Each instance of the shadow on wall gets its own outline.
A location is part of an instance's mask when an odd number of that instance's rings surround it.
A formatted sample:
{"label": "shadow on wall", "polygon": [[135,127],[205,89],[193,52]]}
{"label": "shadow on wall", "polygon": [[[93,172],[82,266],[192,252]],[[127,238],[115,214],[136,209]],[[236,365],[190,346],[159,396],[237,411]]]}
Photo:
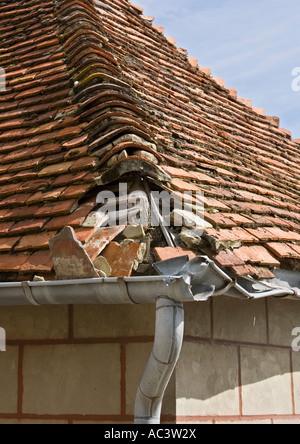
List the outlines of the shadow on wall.
{"label": "shadow on wall", "polygon": [[[176,374],[177,416],[222,416],[251,415],[293,415],[295,405],[296,413],[300,414],[300,353],[291,352],[292,337],[291,333],[297,320],[300,324],[300,302],[279,300],[259,301],[243,301],[226,298],[220,298],[202,306],[191,304],[186,310],[186,339]],[[196,317],[198,321],[199,334],[197,337]],[[291,375],[292,369],[294,373],[292,380]],[[207,335],[211,329],[211,336]]]}

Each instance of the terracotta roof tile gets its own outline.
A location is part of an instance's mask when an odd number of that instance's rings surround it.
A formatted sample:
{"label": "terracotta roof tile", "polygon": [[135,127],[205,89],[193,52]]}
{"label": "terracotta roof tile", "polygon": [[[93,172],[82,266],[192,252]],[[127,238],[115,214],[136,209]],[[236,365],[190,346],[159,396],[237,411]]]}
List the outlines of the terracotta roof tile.
{"label": "terracotta roof tile", "polygon": [[[224,87],[225,81],[212,76],[210,69],[198,66],[198,60],[188,57],[187,51],[176,47],[175,39],[163,36],[163,29],[152,25],[152,18],[143,16],[141,8],[133,6],[126,0],[95,2],[91,0],[57,0],[55,13],[51,2],[34,0],[15,0],[0,4],[1,32],[0,65],[6,70],[7,90],[0,93],[0,270],[29,273],[43,269],[46,273],[53,269],[46,251],[38,251],[46,246],[50,234],[69,225],[77,229],[79,239],[85,242],[94,235],[95,230],[81,227],[85,219],[94,208],[97,190],[95,178],[102,177],[107,186],[126,175],[149,175],[161,188],[178,193],[188,191],[204,193],[205,219],[215,227],[206,233],[211,256],[219,251],[218,261],[238,275],[271,276],[266,267],[288,265],[289,252],[298,261],[300,238],[300,206],[299,140],[292,139],[289,131],[281,128],[277,117],[266,116],[264,110],[252,107],[251,100],[238,98],[236,90]],[[16,254],[17,249],[25,250],[24,254]],[[164,253],[176,254],[174,249]]]}
{"label": "terracotta roof tile", "polygon": [[88,255],[71,227],[65,227],[61,232],[51,239],[50,246],[51,255],[54,265],[56,277],[58,280],[77,279],[97,278],[99,275],[96,271]]}
{"label": "terracotta roof tile", "polygon": [[237,242],[250,243],[256,242],[258,241],[257,237],[252,234],[248,232],[248,230],[239,227],[235,228],[235,227],[231,229],[222,229],[218,230],[212,229],[207,229],[206,231],[207,235],[211,238],[218,239],[216,240],[220,243],[234,242],[233,243]]}
{"label": "terracotta roof tile", "polygon": [[37,217],[50,217],[59,215],[64,214],[68,214],[74,210],[77,206],[77,202],[76,198],[71,200],[54,202],[55,203],[46,204],[42,206],[37,209],[34,214]]}
{"label": "terracotta roof tile", "polygon": [[15,246],[15,251],[25,251],[43,249],[47,249],[49,244],[49,240],[57,233],[55,232],[49,232],[47,233],[42,233],[38,235],[32,234],[30,235],[26,235],[21,238],[19,243]]}
{"label": "terracotta roof tile", "polygon": [[30,257],[30,253],[22,253],[13,255],[9,254],[1,254],[0,257],[0,271],[3,272],[19,272],[21,268],[29,258]]}
{"label": "terracotta roof tile", "polygon": [[18,237],[6,237],[8,238],[0,239],[0,252],[8,252],[12,250],[19,241],[22,238]]}
{"label": "terracotta roof tile", "polygon": [[87,252],[93,262],[100,254],[110,243],[113,240],[125,229],[125,226],[117,226],[115,227],[104,228],[97,231],[97,232],[85,247]]}
{"label": "terracotta roof tile", "polygon": [[267,268],[265,267],[254,267],[254,271],[255,269],[253,276],[255,279],[262,280],[267,279],[271,279],[275,278],[275,276],[273,272]]}
{"label": "terracotta roof tile", "polygon": [[195,258],[198,255],[190,250],[179,247],[175,248],[169,247],[164,247],[162,248],[155,248],[154,251],[156,256],[159,261],[162,261],[182,256],[189,256],[190,260]]}
{"label": "terracotta roof tile", "polygon": [[204,183],[217,184],[218,184],[218,181],[214,178],[204,174],[194,171],[186,171],[182,169],[164,166],[164,170],[172,176],[173,178],[188,179]]}
{"label": "terracotta roof tile", "polygon": [[139,243],[133,242],[123,246],[115,242],[111,242],[105,249],[102,254],[109,264],[112,269],[111,277],[128,277],[130,276],[138,253],[141,247]]}
{"label": "terracotta roof tile", "polygon": [[300,241],[300,234],[292,231],[284,231],[281,229],[276,227],[275,227],[268,228],[269,233],[270,232],[274,239],[284,241],[284,242],[289,241]]}
{"label": "terracotta roof tile", "polygon": [[255,264],[266,266],[279,267],[280,263],[275,257],[270,254],[267,249],[261,246],[244,246],[234,251],[235,255],[236,255],[242,260],[246,263]]}
{"label": "terracotta roof tile", "polygon": [[93,228],[75,228],[74,230],[76,234],[77,239],[84,245],[86,244],[92,239],[96,232],[96,227],[91,227]]}
{"label": "terracotta roof tile", "polygon": [[240,266],[240,265],[235,266],[231,266],[231,269],[234,274],[240,277],[247,276],[254,276],[254,275],[256,272],[254,267],[248,264],[249,265],[244,265]]}
{"label": "terracotta roof tile", "polygon": [[174,179],[171,183],[172,187],[176,190],[178,190],[182,192],[187,191],[192,191],[201,192],[202,190],[200,187],[190,182],[187,182],[183,180],[178,179]]}
{"label": "terracotta roof tile", "polygon": [[300,247],[296,245],[291,244],[277,243],[268,243],[267,245],[268,249],[278,257],[281,259],[282,258],[293,258],[300,259]]}
{"label": "terracotta roof tile", "polygon": [[212,257],[220,267],[231,267],[235,266],[235,267],[239,266],[244,266],[245,262],[239,257],[235,255],[233,251],[229,250],[228,250],[220,252],[218,255]]}
{"label": "terracotta roof tile", "polygon": [[34,273],[50,273],[53,269],[53,262],[49,251],[39,251],[35,253],[34,253],[30,256],[28,258],[24,264],[20,267],[20,271],[23,273],[27,272]]}
{"label": "terracotta roof tile", "polygon": [[32,232],[39,231],[43,228],[48,220],[49,219],[32,219],[34,220],[29,220],[18,222],[14,224],[13,225],[10,221],[6,224],[11,227],[8,229],[9,235],[23,234],[28,232]]}
{"label": "terracotta roof tile", "polygon": [[8,232],[10,229],[14,224],[13,222],[1,222],[0,225],[0,234],[1,236],[5,236]]}

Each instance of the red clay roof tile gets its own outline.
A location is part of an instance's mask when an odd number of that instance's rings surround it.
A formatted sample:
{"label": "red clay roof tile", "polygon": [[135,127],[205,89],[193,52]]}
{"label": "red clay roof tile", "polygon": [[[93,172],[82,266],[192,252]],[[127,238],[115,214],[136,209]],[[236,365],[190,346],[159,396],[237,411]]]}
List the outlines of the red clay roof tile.
{"label": "red clay roof tile", "polygon": [[[300,259],[300,247],[295,245],[291,244],[278,243],[272,242],[274,243],[268,243],[266,244],[269,250],[281,259],[282,258],[293,258]],[[298,247],[298,251],[297,252],[297,247]]]}
{"label": "red clay roof tile", "polygon": [[13,254],[15,255],[7,254],[1,254],[0,257],[0,271],[3,272],[19,272],[21,268],[29,258],[30,257],[30,253],[21,253],[19,254]]}
{"label": "red clay roof tile", "polygon": [[92,238],[86,246],[86,250],[92,261],[94,261],[100,254],[109,244],[113,240],[125,229],[125,226],[118,226],[114,227],[105,228],[98,230],[96,234]]}
{"label": "red clay roof tile", "polygon": [[112,269],[111,277],[128,277],[131,275],[135,260],[139,251],[141,247],[139,243],[133,242],[126,245],[120,245],[115,242],[111,242],[105,249],[102,254],[109,264]]}
{"label": "red clay roof tile", "polygon": [[20,271],[23,273],[27,272],[32,273],[51,273],[51,272],[53,268],[53,263],[50,252],[48,251],[39,251],[35,253],[34,253],[30,256],[28,258],[24,264],[20,267]]}
{"label": "red clay roof tile", "polygon": [[245,262],[239,257],[235,255],[233,251],[229,250],[228,250],[220,252],[218,255],[212,257],[215,261],[220,267],[224,267],[243,266],[245,265]]}
{"label": "red clay roof tile", "polygon": [[12,224],[9,221],[10,228],[8,231],[10,236],[11,235],[22,234],[29,232],[33,232],[42,230],[42,229],[45,225],[48,219],[35,219],[31,220],[26,220]]}
{"label": "red clay roof tile", "polygon": [[159,261],[162,261],[182,256],[188,256],[190,260],[191,260],[197,257],[197,254],[187,249],[179,247],[175,248],[171,247],[164,247],[162,248],[158,247],[154,249],[154,251],[156,256]]}
{"label": "red clay roof tile", "polygon": [[41,249],[47,249],[49,244],[49,240],[57,233],[55,232],[45,232],[38,235],[34,234],[28,235],[26,235],[21,238],[19,243],[15,246],[15,251],[29,251]]}
{"label": "red clay roof tile", "polygon": [[266,266],[279,267],[280,263],[275,257],[270,254],[267,249],[262,246],[244,246],[234,251],[235,254],[246,263],[257,264]]}
{"label": "red clay roof tile", "polygon": [[267,268],[263,267],[254,267],[255,272],[254,272],[253,276],[255,279],[262,280],[267,279],[271,279],[275,278],[275,276],[273,272]]}
{"label": "red clay roof tile", "polygon": [[0,252],[7,252],[13,250],[13,249],[19,241],[20,240],[20,236],[18,237],[9,237],[1,239],[0,240]]}
{"label": "red clay roof tile", "polygon": [[252,266],[248,264],[246,265],[239,266],[241,265],[233,266],[231,266],[231,269],[234,274],[240,277],[247,276],[254,276],[254,275],[256,272],[255,268]]}
{"label": "red clay roof tile", "polygon": [[[131,160],[120,163],[108,173],[108,161],[114,163],[115,156],[126,150],[131,159],[135,159],[137,149],[151,153],[158,163],[159,179],[162,188],[177,192],[204,191],[205,218],[217,229],[209,233],[217,242],[234,242],[239,248],[233,253],[248,265],[231,264],[231,270],[238,275],[271,276],[269,271],[252,265],[279,266],[271,251],[280,259],[293,250],[296,261],[300,242],[300,207],[299,140],[292,139],[289,131],[279,128],[279,118],[266,116],[264,110],[253,108],[250,100],[237,98],[237,91],[225,87],[222,79],[212,78],[209,68],[198,67],[198,60],[187,56],[187,51],[175,47],[175,40],[162,34],[163,29],[152,25],[152,19],[142,16],[142,9],[131,5],[127,0],[118,1],[102,0],[101,4],[92,0],[70,1],[58,0],[55,14],[51,3],[34,0],[16,0],[0,5],[1,37],[0,65],[6,70],[7,90],[0,94],[0,246],[12,254],[0,253],[0,267],[9,257],[7,271],[33,272],[38,265],[38,255],[44,253],[44,271],[50,272],[52,268],[47,252],[31,252],[45,247],[49,232],[71,225],[75,227],[81,240],[85,243],[95,232],[80,227],[96,203],[85,204],[82,200],[89,190],[97,192],[94,180],[101,175],[109,182],[119,179],[115,173],[130,173]],[[134,174],[153,174],[154,168],[145,157]],[[228,251],[220,254],[220,264],[228,262],[234,257]],[[29,248],[33,250],[19,256],[12,250]],[[172,177],[171,181],[162,175],[164,170]]]}

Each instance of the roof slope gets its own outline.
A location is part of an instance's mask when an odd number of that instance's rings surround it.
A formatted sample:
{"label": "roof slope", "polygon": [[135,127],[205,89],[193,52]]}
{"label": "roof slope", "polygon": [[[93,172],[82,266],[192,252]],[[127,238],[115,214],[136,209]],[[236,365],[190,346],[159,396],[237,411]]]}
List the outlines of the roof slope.
{"label": "roof slope", "polygon": [[223,80],[212,77],[208,69],[199,67],[195,59],[188,58],[185,51],[175,46],[174,40],[164,36],[162,29],[152,25],[152,19],[142,15],[142,10],[125,0],[59,0],[53,1],[17,0],[0,6],[0,64],[7,73],[7,91],[0,94],[0,272],[21,272],[20,279],[38,272],[50,273],[53,266],[48,249],[48,240],[67,224],[74,227],[78,239],[85,244],[95,233],[96,227],[82,228],[86,218],[95,205],[95,195],[91,191],[99,184],[110,184],[126,173],[136,173],[149,176],[165,189],[178,191],[201,190],[205,193],[205,218],[212,226],[205,234],[207,245],[203,252],[213,257],[221,267],[229,267],[237,275],[250,274],[258,277],[271,276],[265,269],[275,266],[299,268],[300,250],[300,180],[299,141],[293,140],[289,131],[279,128],[279,119],[266,116],[263,110],[252,108],[251,101],[238,98],[236,91],[225,88]]}

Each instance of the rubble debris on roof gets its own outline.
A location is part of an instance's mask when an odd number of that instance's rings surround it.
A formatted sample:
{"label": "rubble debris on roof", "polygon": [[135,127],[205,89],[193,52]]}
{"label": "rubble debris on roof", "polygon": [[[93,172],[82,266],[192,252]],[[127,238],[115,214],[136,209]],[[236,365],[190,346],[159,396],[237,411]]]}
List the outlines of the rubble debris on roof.
{"label": "rubble debris on roof", "polygon": [[[300,141],[293,139],[289,131],[281,128],[278,117],[266,116],[264,110],[253,107],[250,100],[239,98],[237,92],[226,87],[223,79],[213,77],[209,69],[199,66],[197,59],[189,57],[187,51],[176,47],[175,39],[164,36],[163,29],[153,24],[153,19],[144,15],[142,9],[125,0],[16,0],[0,4],[0,65],[6,73],[6,87],[0,94],[0,280],[29,280],[36,274],[55,280],[53,258],[49,251],[49,241],[66,227],[71,227],[93,262],[99,257],[104,257],[114,275],[151,272],[147,264],[159,258],[177,256],[187,249],[193,255],[206,254],[221,267],[238,276],[250,275],[258,279],[273,278],[273,267],[300,270],[300,163],[299,159]],[[158,229],[150,229],[145,238],[123,243],[126,237],[118,229],[100,247],[102,218],[96,198],[100,190],[113,190],[117,182],[135,183],[137,178],[147,177],[152,189],[169,191],[178,195],[182,192],[203,193],[204,214],[203,235],[196,244],[178,228],[173,230],[174,248],[167,245]],[[117,251],[124,259],[124,264],[116,264],[114,257]],[[192,207],[198,199],[191,197]]]}

